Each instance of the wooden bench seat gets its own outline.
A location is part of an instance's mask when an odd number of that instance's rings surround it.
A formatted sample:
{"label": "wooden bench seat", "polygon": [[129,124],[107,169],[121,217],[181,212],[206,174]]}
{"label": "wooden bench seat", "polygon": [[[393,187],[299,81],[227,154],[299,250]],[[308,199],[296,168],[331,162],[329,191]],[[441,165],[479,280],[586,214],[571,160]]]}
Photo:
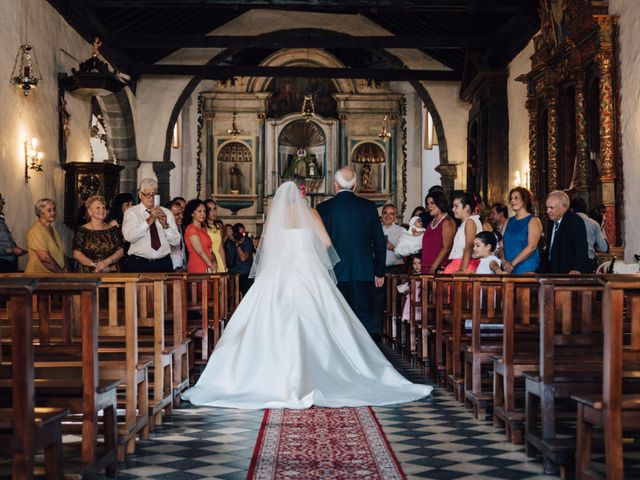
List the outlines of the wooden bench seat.
{"label": "wooden bench seat", "polygon": [[[624,474],[623,441],[625,432],[636,435],[640,430],[640,275],[612,275],[599,279],[605,287],[602,314],[602,322],[604,331],[603,342],[603,361],[601,373],[602,379],[598,393],[576,393],[572,397],[577,403],[576,475],[577,479],[598,479],[621,480],[628,477]],[[593,432],[595,428],[603,431],[605,450],[604,460],[606,477],[592,468]]]}
{"label": "wooden bench seat", "polygon": [[570,400],[572,395],[587,394],[597,391],[601,384],[602,358],[601,353],[602,345],[600,304],[603,287],[597,277],[582,275],[540,279],[540,359],[538,372],[525,374],[525,450],[528,456],[533,456],[537,452],[542,452],[546,474],[555,474],[558,468],[563,478],[571,476],[574,466],[575,441],[561,441],[556,420],[558,413],[558,399]]}
{"label": "wooden bench seat", "polygon": [[32,306],[32,295],[38,283],[31,279],[0,279],[0,298],[6,305],[6,314],[11,326],[11,352],[7,352],[6,347],[0,343],[0,363],[11,365],[10,374],[11,408],[0,408],[0,455],[8,455],[12,457],[12,478],[21,479],[30,479],[34,477],[35,453],[39,450],[44,450],[45,466],[45,475],[47,479],[61,479],[63,474],[63,459],[61,421],[68,413],[68,409],[51,407],[37,408],[34,403],[34,381],[32,325],[33,321]]}

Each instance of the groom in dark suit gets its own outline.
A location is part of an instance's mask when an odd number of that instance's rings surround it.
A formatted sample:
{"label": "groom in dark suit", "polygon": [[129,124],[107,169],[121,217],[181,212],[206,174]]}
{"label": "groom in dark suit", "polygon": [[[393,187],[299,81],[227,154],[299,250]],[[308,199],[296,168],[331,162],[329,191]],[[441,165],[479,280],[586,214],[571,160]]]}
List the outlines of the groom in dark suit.
{"label": "groom in dark suit", "polygon": [[382,326],[373,321],[373,286],[380,287],[384,285],[385,259],[385,241],[377,209],[371,201],[355,195],[356,177],[354,170],[346,166],[335,172],[335,197],[319,204],[317,208],[340,259],[334,268],[338,282],[337,286],[355,313],[375,341],[379,340]]}

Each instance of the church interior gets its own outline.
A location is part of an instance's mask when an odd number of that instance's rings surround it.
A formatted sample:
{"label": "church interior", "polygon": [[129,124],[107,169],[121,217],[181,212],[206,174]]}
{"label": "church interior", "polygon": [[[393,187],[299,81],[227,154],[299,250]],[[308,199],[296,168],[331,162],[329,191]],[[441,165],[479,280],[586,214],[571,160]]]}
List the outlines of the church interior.
{"label": "church interior", "polygon": [[[0,2],[1,70],[6,79],[0,86],[0,223],[10,233],[7,254],[15,256],[15,272],[0,274],[0,478],[281,479],[463,479],[640,478],[640,211],[640,192],[627,183],[640,175],[640,0],[18,0]],[[294,177],[301,180],[308,205],[315,207],[337,195],[334,177],[345,166],[354,171],[357,195],[374,203],[380,215],[387,205],[395,206],[395,223],[407,227],[435,185],[450,199],[469,191],[487,216],[497,203],[511,209],[511,194],[517,186],[530,191],[532,212],[554,245],[547,221],[549,192],[562,191],[594,213],[609,248],[592,259],[600,273],[568,275],[447,274],[386,270],[380,348],[396,369],[413,382],[435,386],[431,396],[406,404],[337,409],[253,410],[198,407],[181,398],[202,371],[245,294],[237,272],[126,273],[107,268],[87,274],[53,270],[29,273],[30,230],[48,204],[55,207],[49,226],[63,256],[77,260],[75,230],[86,222],[84,202],[98,196],[107,208],[120,193],[144,202],[143,179],[153,179],[159,205],[170,208],[175,198],[213,200],[221,226],[242,225],[242,233],[257,245],[279,186]]]}

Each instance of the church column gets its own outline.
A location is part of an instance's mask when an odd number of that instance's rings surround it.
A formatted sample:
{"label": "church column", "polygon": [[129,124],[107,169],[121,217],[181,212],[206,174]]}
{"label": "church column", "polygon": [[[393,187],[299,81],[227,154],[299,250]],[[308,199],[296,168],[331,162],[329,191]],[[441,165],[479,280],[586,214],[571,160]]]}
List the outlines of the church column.
{"label": "church column", "polygon": [[619,245],[618,233],[621,229],[617,228],[616,201],[616,189],[615,185],[616,173],[616,147],[614,138],[615,130],[615,110],[613,89],[614,85],[613,71],[614,67],[613,38],[614,18],[610,16],[598,16],[599,32],[599,51],[596,55],[596,60],[599,70],[600,78],[599,82],[600,92],[599,102],[600,160],[600,180],[602,187],[602,202],[604,206],[605,228],[605,233],[611,245]]}
{"label": "church column", "polygon": [[615,198],[615,151],[613,135],[614,125],[613,83],[612,72],[613,54],[609,52],[599,52],[596,57],[599,68],[600,76],[600,112],[599,116],[600,122],[600,180],[602,187],[602,200],[605,211],[605,232],[610,243],[617,244],[616,231]]}
{"label": "church column", "polygon": [[124,167],[120,174],[120,193],[130,193],[135,194],[138,188],[137,175],[137,171],[142,161],[136,159],[122,160],[117,160],[117,164]]}
{"label": "church column", "polygon": [[[547,125],[548,141],[548,188],[550,192],[559,188],[558,181],[559,160],[558,149],[560,143],[559,138],[558,109],[559,93],[556,87],[551,86],[546,89],[545,93],[548,109],[548,121]],[[544,194],[545,192],[540,192]]]}
{"label": "church column", "polygon": [[585,85],[585,76],[584,71],[580,69],[575,72],[576,81],[575,82],[575,112],[576,134],[576,182],[575,187],[579,197],[587,198],[589,190],[587,164],[588,160],[587,141],[587,136],[586,132],[587,128],[586,114]]}
{"label": "church column", "polygon": [[158,188],[158,192],[160,196],[162,204],[166,201],[170,200],[170,172],[176,165],[172,162],[153,162],[153,169],[155,173],[157,178]]}
{"label": "church column", "polygon": [[265,156],[266,124],[266,116],[263,112],[258,114],[259,125],[258,148],[258,154],[256,174],[257,178],[257,207],[256,214],[264,214],[264,201],[265,179]]}
{"label": "church column", "polygon": [[398,205],[398,189],[396,184],[398,176],[397,175],[397,159],[398,137],[399,132],[397,115],[390,115],[389,118],[391,133],[389,144],[390,166],[389,185],[389,193],[391,196],[391,201],[400,212],[401,206]]}
{"label": "church column", "polygon": [[339,153],[338,166],[340,167],[348,165],[348,148],[346,131],[348,116],[345,114],[339,114]]}
{"label": "church column", "polygon": [[455,181],[457,177],[458,164],[442,164],[438,165],[435,169],[441,176],[441,185],[448,196],[450,196],[452,191],[455,189]]}
{"label": "church column", "polygon": [[529,187],[533,197],[534,209],[537,215],[540,211],[540,196],[545,192],[540,192],[539,179],[538,146],[538,98],[534,95],[530,94],[527,99],[526,105],[529,115],[529,181],[530,183]]}

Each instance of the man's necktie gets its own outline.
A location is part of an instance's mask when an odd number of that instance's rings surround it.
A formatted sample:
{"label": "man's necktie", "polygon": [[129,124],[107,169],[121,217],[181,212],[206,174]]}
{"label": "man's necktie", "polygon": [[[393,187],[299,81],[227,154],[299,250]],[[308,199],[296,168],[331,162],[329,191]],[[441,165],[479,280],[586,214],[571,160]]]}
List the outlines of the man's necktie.
{"label": "man's necktie", "polygon": [[[157,250],[159,250],[161,243],[159,236],[159,235],[155,221],[149,226],[150,237],[151,239],[151,245],[152,249]],[[150,213],[149,209],[147,211]]]}
{"label": "man's necktie", "polygon": [[560,224],[559,222],[554,222],[554,226],[552,231],[551,242],[551,249],[549,250],[553,250],[554,247],[556,242],[556,234]]}

